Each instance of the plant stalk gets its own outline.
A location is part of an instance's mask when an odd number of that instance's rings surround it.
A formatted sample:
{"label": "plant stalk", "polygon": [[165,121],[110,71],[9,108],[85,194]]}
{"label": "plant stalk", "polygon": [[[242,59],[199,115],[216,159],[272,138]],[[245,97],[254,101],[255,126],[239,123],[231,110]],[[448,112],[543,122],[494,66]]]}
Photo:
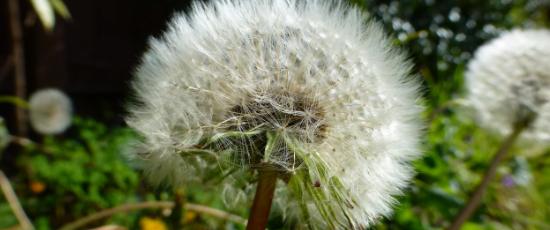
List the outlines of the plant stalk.
{"label": "plant stalk", "polygon": [[27,215],[24,211],[11,185],[8,179],[0,169],[0,187],[5,196],[5,197],[13,212],[20,224],[21,229],[26,230],[32,230],[35,229]]}
{"label": "plant stalk", "polygon": [[171,227],[171,229],[182,229],[182,217],[185,211],[184,209],[185,203],[184,193],[182,188],[177,188],[175,192],[174,205],[172,209],[171,215],[169,217],[169,223]]}
{"label": "plant stalk", "polygon": [[[22,99],[26,98],[26,79],[25,66],[24,47],[22,26],[20,20],[20,10],[19,5],[20,1],[16,0],[8,0],[8,8],[10,20],[10,25],[12,45],[12,53],[14,72],[15,77],[14,81],[15,85],[15,96]],[[26,136],[27,132],[27,120],[25,110],[17,106],[15,109],[16,129],[18,136]]]}
{"label": "plant stalk", "polygon": [[278,172],[270,167],[258,169],[259,176],[258,183],[253,203],[248,221],[247,230],[265,230],[267,225],[270,211],[272,204],[275,189],[278,176]]}
{"label": "plant stalk", "polygon": [[523,130],[528,126],[529,122],[520,122],[514,126],[513,130],[501,144],[498,150],[491,161],[489,167],[486,171],[480,183],[472,194],[470,198],[464,207],[455,218],[448,230],[459,230],[464,223],[468,220],[478,207],[480,204],[484,194],[488,187],[491,181],[495,176],[497,168],[500,163],[505,157],[509,151],[509,150]]}

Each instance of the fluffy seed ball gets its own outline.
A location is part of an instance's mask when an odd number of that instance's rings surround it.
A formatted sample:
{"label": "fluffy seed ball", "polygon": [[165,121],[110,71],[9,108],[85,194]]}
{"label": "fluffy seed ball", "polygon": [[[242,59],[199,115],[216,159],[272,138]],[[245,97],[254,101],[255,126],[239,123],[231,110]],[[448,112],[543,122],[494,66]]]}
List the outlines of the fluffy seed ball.
{"label": "fluffy seed ball", "polygon": [[70,99],[62,92],[56,89],[42,89],[32,94],[29,101],[29,109],[31,125],[36,132],[43,134],[58,134],[63,132],[70,126],[72,117],[72,105]]}
{"label": "fluffy seed ball", "polygon": [[[161,37],[150,41],[150,46],[136,72],[133,86],[137,103],[129,108],[128,124],[140,133],[144,140],[131,156],[153,184],[181,185],[206,178],[210,169],[231,168],[222,174],[268,166],[281,171],[281,183],[278,187],[276,205],[287,216],[300,218],[299,223],[315,228],[335,228],[352,229],[368,226],[379,218],[390,214],[394,198],[406,185],[413,173],[408,163],[419,155],[419,138],[421,125],[418,119],[421,108],[417,102],[418,83],[409,75],[411,66],[400,52],[391,47],[379,24],[365,20],[366,16],[357,9],[315,0],[305,1],[227,1],[219,0],[207,5],[195,5],[190,16],[178,15],[172,19],[168,31]],[[235,185],[247,175],[233,173],[240,176],[225,177],[224,191],[233,194],[232,201],[241,197],[250,202],[252,194],[243,191],[251,187]]]}
{"label": "fluffy seed ball", "polygon": [[514,30],[508,32],[480,47],[476,52],[473,60],[469,63],[466,75],[466,82],[469,103],[477,113],[480,125],[501,135],[507,135],[511,130],[513,124],[523,119],[528,114],[535,114],[535,119],[527,130],[523,132],[521,137],[526,140],[542,143],[550,141],[550,30]]}

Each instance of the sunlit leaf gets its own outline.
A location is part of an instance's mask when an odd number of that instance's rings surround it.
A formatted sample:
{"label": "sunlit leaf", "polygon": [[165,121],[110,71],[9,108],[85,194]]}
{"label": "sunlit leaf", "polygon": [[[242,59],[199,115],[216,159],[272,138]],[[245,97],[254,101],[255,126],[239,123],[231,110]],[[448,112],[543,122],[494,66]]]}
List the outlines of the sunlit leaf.
{"label": "sunlit leaf", "polygon": [[31,0],[32,5],[38,16],[43,26],[48,30],[54,29],[53,28],[55,24],[55,19],[54,10],[52,6],[48,0]]}
{"label": "sunlit leaf", "polygon": [[482,230],[487,229],[484,226],[473,222],[467,222],[463,225],[462,229],[467,230]]}
{"label": "sunlit leaf", "polygon": [[71,15],[68,9],[65,4],[62,0],[49,0],[49,1],[55,12],[65,19],[70,19],[71,17]]}

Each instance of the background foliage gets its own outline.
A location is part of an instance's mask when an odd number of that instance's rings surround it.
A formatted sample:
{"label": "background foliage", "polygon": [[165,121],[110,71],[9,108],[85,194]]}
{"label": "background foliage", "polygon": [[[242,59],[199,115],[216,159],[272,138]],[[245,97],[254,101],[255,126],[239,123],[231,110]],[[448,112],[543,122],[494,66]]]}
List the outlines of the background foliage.
{"label": "background foliage", "polygon": [[[431,0],[382,1],[378,0],[367,1],[351,0],[356,4],[368,11],[372,17],[383,23],[396,39],[394,43],[408,50],[424,85],[425,102],[428,108],[425,114],[427,125],[424,157],[415,162],[417,173],[410,187],[399,200],[394,216],[383,221],[374,229],[440,229],[446,227],[460,209],[478,181],[500,142],[498,138],[480,129],[460,106],[465,66],[478,46],[503,31],[516,27],[549,27],[550,0],[435,1]],[[98,119],[77,117],[70,131],[61,136],[33,137],[36,143],[27,145],[18,152],[13,145],[1,154],[0,164],[3,170],[9,172],[10,179],[23,206],[38,229],[55,229],[71,221],[100,210],[125,203],[152,200],[174,200],[173,191],[167,188],[155,189],[144,184],[141,177],[123,158],[124,149],[136,136],[124,125],[108,126]],[[518,145],[498,170],[497,178],[491,186],[480,209],[466,225],[464,229],[550,229],[550,151]],[[126,226],[130,229],[159,227],[172,221],[164,210],[146,210],[114,216],[104,222],[96,222],[94,226],[109,223]],[[184,210],[181,218],[185,226],[195,229],[239,229],[243,226]],[[222,209],[224,204],[218,192],[189,186],[181,195],[183,200]],[[18,224],[4,199],[0,197],[0,228],[7,228]],[[278,216],[270,222],[273,229],[277,229],[282,220]],[[247,216],[247,208],[229,211],[238,215]],[[2,143],[4,123],[0,122],[0,148]]]}

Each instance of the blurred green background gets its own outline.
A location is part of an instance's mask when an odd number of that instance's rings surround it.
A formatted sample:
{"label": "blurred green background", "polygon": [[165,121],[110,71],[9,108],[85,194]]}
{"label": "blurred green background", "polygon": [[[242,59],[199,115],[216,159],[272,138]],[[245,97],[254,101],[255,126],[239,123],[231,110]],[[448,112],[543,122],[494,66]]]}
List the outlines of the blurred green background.
{"label": "blurred green background", "polygon": [[[23,28],[28,92],[44,87],[57,87],[67,92],[74,101],[76,114],[71,128],[62,135],[44,136],[30,132],[25,139],[12,139],[12,144],[2,146],[2,127],[15,136],[14,104],[0,103],[0,115],[5,119],[0,128],[0,167],[7,175],[24,209],[37,229],[57,229],[70,222],[101,210],[123,204],[159,200],[171,201],[175,199],[173,191],[167,188],[153,188],[144,183],[141,176],[123,158],[124,148],[137,136],[123,124],[123,103],[128,93],[127,81],[145,47],[147,35],[157,35],[164,29],[166,20],[175,12],[189,10],[189,1],[162,0],[158,1],[139,0],[135,1],[65,1],[69,14],[58,7],[56,24],[44,24],[40,14],[30,1],[16,1],[20,8],[19,19]],[[423,92],[427,109],[424,115],[427,125],[423,157],[414,163],[417,173],[411,185],[400,198],[393,216],[382,221],[373,229],[441,229],[447,227],[479,180],[500,142],[499,138],[477,127],[473,119],[461,112],[460,100],[463,95],[463,75],[465,66],[480,45],[504,31],[517,27],[526,28],[549,27],[550,0],[437,1],[433,0],[369,1],[351,0],[352,4],[358,5],[383,24],[395,39],[394,43],[407,51],[424,86]],[[463,229],[550,229],[550,151],[517,146],[498,169],[496,178],[491,185],[480,207]],[[145,209],[119,214],[90,223],[88,227],[112,224],[132,229],[161,229],[175,220],[162,209]],[[2,14],[0,32],[0,63],[9,63],[0,67],[0,95],[15,95],[13,69],[9,67],[13,43],[10,39],[10,11],[5,3],[0,3]],[[189,229],[243,229],[243,225],[190,210],[183,210],[181,214],[183,226]],[[223,201],[217,192],[189,186],[179,193],[178,199],[224,210]],[[0,229],[13,229],[18,223],[3,195],[0,199]],[[275,216],[270,223],[271,229],[280,229],[282,218]],[[248,207],[227,212],[246,217]],[[54,5],[60,1],[48,1]]]}

